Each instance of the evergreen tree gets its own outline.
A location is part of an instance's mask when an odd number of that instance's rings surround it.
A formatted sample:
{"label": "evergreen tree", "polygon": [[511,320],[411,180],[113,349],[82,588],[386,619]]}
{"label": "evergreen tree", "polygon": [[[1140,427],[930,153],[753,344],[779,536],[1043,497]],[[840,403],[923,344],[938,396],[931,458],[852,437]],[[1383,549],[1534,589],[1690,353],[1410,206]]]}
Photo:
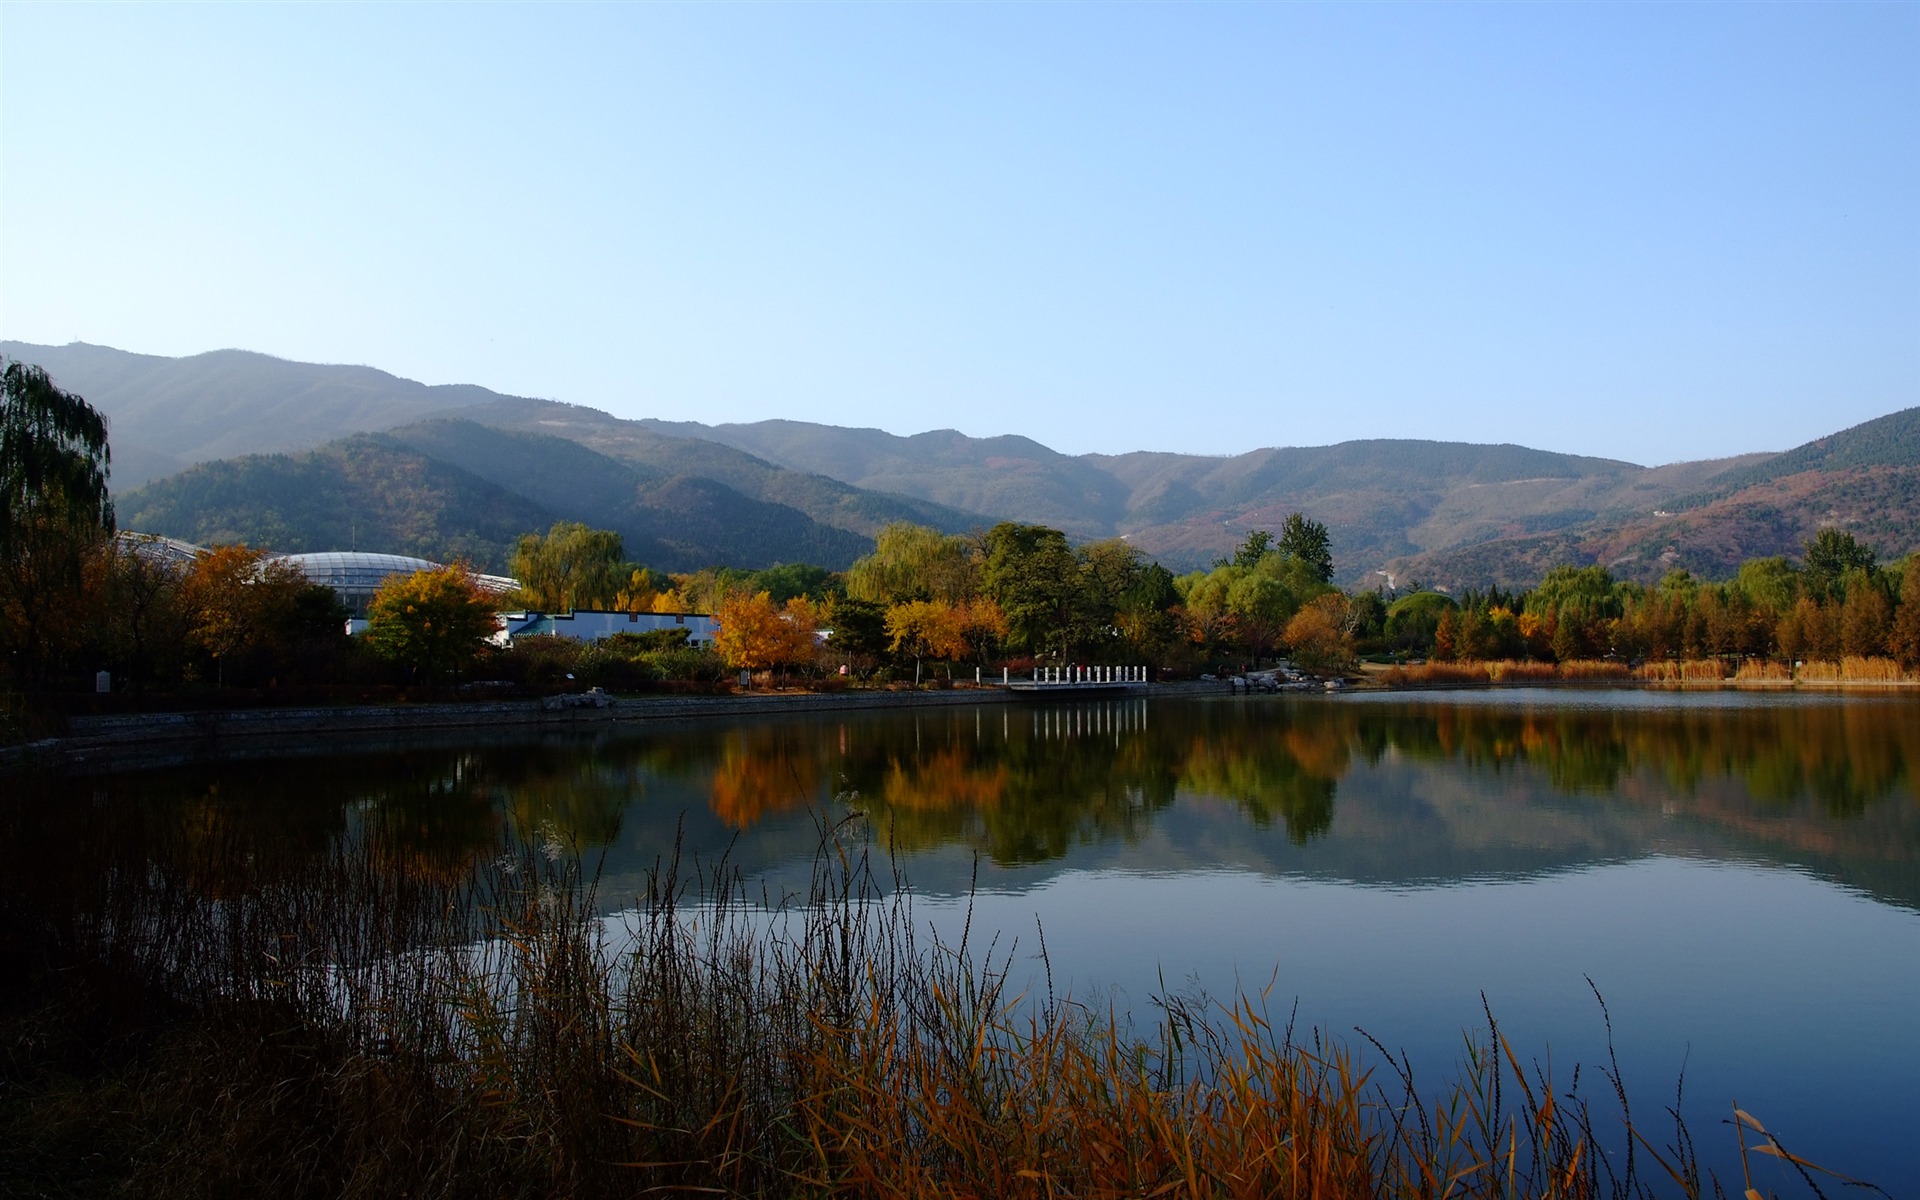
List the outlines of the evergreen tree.
{"label": "evergreen tree", "polygon": [[1284,522],[1278,548],[1282,555],[1296,559],[1308,565],[1321,583],[1330,583],[1334,572],[1334,565],[1330,548],[1330,535],[1325,525],[1304,517],[1300,512],[1294,512]]}

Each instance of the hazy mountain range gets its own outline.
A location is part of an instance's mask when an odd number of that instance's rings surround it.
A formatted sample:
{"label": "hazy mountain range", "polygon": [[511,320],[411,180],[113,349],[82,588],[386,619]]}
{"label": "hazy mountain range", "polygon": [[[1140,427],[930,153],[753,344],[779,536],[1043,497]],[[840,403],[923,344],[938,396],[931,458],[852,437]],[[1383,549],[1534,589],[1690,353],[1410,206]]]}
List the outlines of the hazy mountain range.
{"label": "hazy mountain range", "polygon": [[1275,528],[1296,509],[1328,524],[1342,582],[1379,582],[1381,572],[1453,587],[1529,583],[1556,562],[1603,563],[1622,576],[1651,581],[1675,565],[1721,577],[1748,556],[1792,553],[1823,524],[1846,528],[1890,558],[1920,548],[1920,408],[1905,409],[1791,450],[1656,467],[1500,445],[1381,439],[1310,448],[1265,448],[1225,457],[1152,452],[1067,456],[1021,436],[972,438],[948,429],[909,436],[786,420],[712,426],[668,419],[623,420],[590,408],[498,394],[476,386],[427,386],[370,368],[301,364],[236,350],[169,359],[77,343],[59,348],[0,341],[0,354],[44,366],[60,386],[84,396],[111,419],[115,484],[122,526],[204,542],[238,540],[289,551],[359,546],[504,567],[514,537],[562,518],[620,530],[633,558],[670,570],[802,560],[840,568],[865,551],[880,525],[900,518],[959,532],[1005,519],[1050,524],[1082,539],[1121,536],[1178,572],[1222,557],[1252,528]]}

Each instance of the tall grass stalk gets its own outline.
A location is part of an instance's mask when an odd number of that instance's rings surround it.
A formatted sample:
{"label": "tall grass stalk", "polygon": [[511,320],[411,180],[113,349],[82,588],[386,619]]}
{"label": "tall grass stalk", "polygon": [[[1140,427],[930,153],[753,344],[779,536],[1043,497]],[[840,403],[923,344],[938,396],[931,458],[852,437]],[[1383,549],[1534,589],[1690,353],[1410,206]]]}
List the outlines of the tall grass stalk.
{"label": "tall grass stalk", "polygon": [[[234,864],[215,839],[128,852],[106,876],[43,876],[32,893],[5,892],[7,920],[33,920],[44,1007],[14,1012],[8,1078],[26,1079],[0,1101],[0,1189],[89,1190],[73,1146],[106,1147],[118,1190],[137,1195],[415,1196],[625,1196],[659,1194],[906,1197],[1598,1197],[1707,1195],[1676,1105],[1659,1148],[1630,1115],[1615,1067],[1600,1116],[1572,1080],[1523,1062],[1493,1020],[1469,1043],[1459,1076],[1435,1089],[1416,1083],[1410,1063],[1376,1046],[1380,1058],[1272,1018],[1261,996],[1220,1003],[1166,996],[1151,1027],[1053,995],[1015,995],[1006,950],[965,930],[957,944],[918,938],[907,888],[873,869],[864,837],[846,822],[824,827],[809,894],[777,904],[751,899],[729,868],[665,853],[629,915],[608,921],[575,857],[556,846],[510,848],[474,881],[432,869],[373,836],[349,838],[310,862]],[[81,974],[119,1018],[77,1025],[56,992]],[[1604,1154],[1597,1127],[1629,1129],[1625,1157]]]}
{"label": "tall grass stalk", "polygon": [[1895,660],[1879,657],[1845,656],[1839,661],[1810,661],[1799,664],[1793,673],[1798,681],[1821,683],[1858,682],[1892,683],[1908,682],[1920,677],[1905,671]]}

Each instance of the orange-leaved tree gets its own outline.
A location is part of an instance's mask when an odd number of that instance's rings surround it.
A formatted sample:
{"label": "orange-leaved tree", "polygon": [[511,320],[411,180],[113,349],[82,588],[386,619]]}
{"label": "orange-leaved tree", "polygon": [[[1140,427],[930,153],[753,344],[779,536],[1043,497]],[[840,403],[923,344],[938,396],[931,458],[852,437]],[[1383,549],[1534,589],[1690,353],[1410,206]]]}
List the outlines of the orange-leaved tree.
{"label": "orange-leaved tree", "polygon": [[1297,664],[1309,670],[1342,671],[1354,661],[1354,638],[1348,623],[1350,603],[1342,593],[1332,592],[1315,598],[1291,618],[1284,631],[1284,640],[1291,647]]}
{"label": "orange-leaved tree", "polygon": [[187,616],[189,640],[215,660],[217,680],[224,682],[230,663],[273,648],[276,640],[284,636],[300,592],[309,585],[304,574],[293,564],[269,558],[266,552],[241,545],[215,546],[195,559],[181,583],[181,601]]}
{"label": "orange-leaved tree", "polygon": [[1908,671],[1920,669],[1920,551],[1907,557],[1902,577],[1899,607],[1896,612],[1889,637],[1889,649]]}

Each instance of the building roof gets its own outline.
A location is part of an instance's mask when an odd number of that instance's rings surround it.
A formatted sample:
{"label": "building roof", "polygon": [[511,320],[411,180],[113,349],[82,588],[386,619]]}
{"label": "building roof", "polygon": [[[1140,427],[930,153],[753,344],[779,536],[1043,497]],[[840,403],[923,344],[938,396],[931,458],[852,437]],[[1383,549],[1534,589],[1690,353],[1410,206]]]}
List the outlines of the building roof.
{"label": "building roof", "polygon": [[[442,564],[418,557],[374,552],[344,551],[324,551],[298,554],[270,555],[267,561],[287,562],[300,570],[310,582],[334,588],[340,593],[371,595],[390,576],[440,568]],[[205,547],[159,535],[122,531],[115,536],[124,547],[153,561],[179,566],[187,565],[206,552]],[[519,580],[504,576],[470,573],[471,580],[484,591],[500,595],[519,591]]]}
{"label": "building roof", "polygon": [[189,564],[206,551],[204,547],[188,542],[159,535],[120,530],[114,538],[121,547],[150,561],[171,566],[180,566]]}
{"label": "building roof", "polygon": [[[311,582],[332,587],[337,591],[355,593],[376,591],[384,580],[394,575],[439,569],[443,564],[416,557],[373,552],[343,551],[327,551],[275,556],[275,560],[289,563],[299,568]],[[470,577],[483,590],[499,594],[518,590],[520,582],[510,577],[474,574]]]}
{"label": "building roof", "polygon": [[375,591],[388,576],[437,569],[440,564],[414,557],[384,553],[329,551],[275,556],[274,561],[288,563],[300,569],[310,582],[332,587],[338,591]]}

